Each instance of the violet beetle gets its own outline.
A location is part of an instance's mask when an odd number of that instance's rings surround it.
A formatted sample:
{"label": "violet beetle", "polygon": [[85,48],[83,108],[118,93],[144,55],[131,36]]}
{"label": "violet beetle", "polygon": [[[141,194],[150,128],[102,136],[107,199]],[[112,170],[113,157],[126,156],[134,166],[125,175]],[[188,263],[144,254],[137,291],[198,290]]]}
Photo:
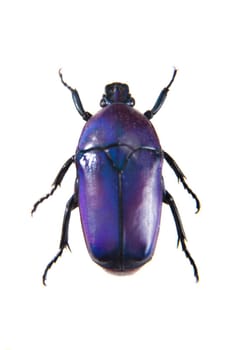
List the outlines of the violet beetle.
{"label": "violet beetle", "polygon": [[199,278],[197,267],[187,248],[185,234],[178,210],[174,200],[170,193],[165,189],[162,174],[162,164],[164,159],[168,162],[178,179],[195,200],[197,212],[200,208],[200,202],[195,194],[186,183],[184,174],[170,155],[162,150],[158,137],[150,120],[160,109],[175,78],[177,72],[175,68],[170,82],[160,93],[152,109],[142,114],[133,108],[135,101],[131,96],[127,84],[113,83],[105,87],[105,92],[100,103],[102,109],[93,116],[84,110],[78,92],[67,84],[59,70],[61,81],[71,92],[76,109],[86,122],[85,126],[81,134],[75,154],[66,161],[54,181],[50,192],[35,203],[31,213],[36,211],[38,205],[53,194],[62,181],[71,164],[75,163],[77,171],[74,192],[67,203],[64,216],[59,252],[47,266],[43,275],[43,283],[45,284],[47,272],[62,254],[64,248],[69,247],[68,240],[68,232],[70,217],[72,210],[79,206],[81,221],[87,248],[92,259],[102,267],[113,272],[127,272],[139,268],[152,258],[158,236],[161,214],[162,203],[168,204],[174,217],[178,236],[178,241],[192,266],[197,282]]}

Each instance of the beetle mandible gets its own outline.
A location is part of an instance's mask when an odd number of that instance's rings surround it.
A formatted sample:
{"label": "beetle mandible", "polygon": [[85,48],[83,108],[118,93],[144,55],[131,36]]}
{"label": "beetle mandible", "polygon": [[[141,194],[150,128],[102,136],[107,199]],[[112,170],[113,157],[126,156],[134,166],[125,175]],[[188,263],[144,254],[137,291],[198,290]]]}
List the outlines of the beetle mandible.
{"label": "beetle mandible", "polygon": [[71,91],[75,107],[86,123],[80,137],[77,149],[74,155],[67,160],[54,180],[51,191],[35,203],[32,211],[32,215],[36,210],[39,204],[52,195],[62,181],[71,164],[75,163],[77,171],[74,192],[66,205],[62,228],[60,246],[57,254],[47,266],[43,275],[43,283],[45,284],[48,271],[51,267],[63,253],[64,248],[69,247],[68,240],[68,232],[70,217],[72,210],[79,207],[82,226],[88,251],[93,260],[101,266],[111,271],[126,272],[139,268],[152,258],[158,236],[160,222],[162,203],[168,204],[174,218],[178,236],[178,241],[192,266],[197,282],[199,277],[196,265],[187,248],[185,234],[178,210],[174,200],[170,193],[165,189],[162,174],[162,164],[164,158],[172,169],[180,182],[196,202],[196,213],[200,208],[200,202],[195,194],[186,183],[184,174],[172,157],[161,148],[158,137],[150,120],[160,109],[175,78],[178,69],[174,69],[173,76],[169,83],[160,93],[152,109],[142,114],[133,108],[135,103],[126,84],[116,83],[109,84],[105,88],[105,93],[100,102],[101,110],[93,116],[84,109],[77,90],[69,86],[63,79],[61,69],[59,73],[62,84]]}

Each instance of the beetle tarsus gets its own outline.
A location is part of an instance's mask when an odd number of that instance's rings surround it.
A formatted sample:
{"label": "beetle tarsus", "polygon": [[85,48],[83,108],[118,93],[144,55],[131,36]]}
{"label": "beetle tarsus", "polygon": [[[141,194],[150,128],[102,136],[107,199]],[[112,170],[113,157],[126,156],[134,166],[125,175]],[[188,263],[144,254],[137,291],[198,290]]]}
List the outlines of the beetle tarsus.
{"label": "beetle tarsus", "polygon": [[52,196],[56,189],[57,189],[57,185],[53,185],[53,187],[51,191],[47,194],[39,199],[34,205],[31,211],[31,214],[32,216],[37,209],[38,205],[42,203],[43,201],[47,199],[51,196]]}
{"label": "beetle tarsus", "polygon": [[64,249],[67,248],[71,251],[68,241],[68,231],[71,212],[71,211],[77,207],[78,205],[75,194],[74,196],[73,194],[72,196],[67,203],[64,215],[62,230],[62,233],[60,242],[59,251],[57,254],[51,261],[47,266],[45,270],[42,278],[43,280],[43,284],[46,285],[46,278],[48,271],[57,260],[62,254]]}
{"label": "beetle tarsus", "polygon": [[198,269],[191,255],[188,250],[185,242],[186,240],[185,234],[181,219],[179,214],[178,209],[173,198],[170,194],[169,192],[165,191],[163,201],[170,206],[175,222],[177,230],[178,238],[178,244],[181,243],[182,249],[184,252],[189,261],[193,268],[195,277],[197,282],[199,281]]}
{"label": "beetle tarsus", "polygon": [[51,262],[47,265],[42,278],[43,283],[46,287],[46,280],[48,271],[55,262],[56,264],[56,262],[61,255],[62,255],[64,248],[60,250],[59,251],[55,257],[51,260]]}
{"label": "beetle tarsus", "polygon": [[176,175],[179,181],[181,181],[181,182],[183,186],[187,191],[194,199],[196,203],[196,212],[197,214],[200,209],[201,205],[199,200],[195,193],[191,190],[185,180],[185,176],[184,174],[178,165],[175,161],[169,154],[164,151],[163,150],[164,156],[164,157],[171,168],[172,168]]}
{"label": "beetle tarsus", "polygon": [[57,175],[52,185],[52,189],[49,193],[42,197],[35,203],[31,212],[31,216],[35,212],[39,204],[40,204],[45,200],[52,196],[58,186],[60,186],[63,179],[70,166],[74,161],[75,160],[75,156],[74,155],[68,159],[64,164]]}
{"label": "beetle tarsus", "polygon": [[171,86],[174,80],[177,73],[177,68],[174,67],[174,70],[173,75],[171,80],[165,89],[168,90],[169,90],[169,89]]}

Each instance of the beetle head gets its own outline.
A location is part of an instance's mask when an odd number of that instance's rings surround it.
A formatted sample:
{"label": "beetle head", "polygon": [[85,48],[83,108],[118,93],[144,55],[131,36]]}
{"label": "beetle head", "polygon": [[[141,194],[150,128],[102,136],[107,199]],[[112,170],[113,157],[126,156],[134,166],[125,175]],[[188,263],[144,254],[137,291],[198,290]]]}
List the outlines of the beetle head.
{"label": "beetle head", "polygon": [[115,103],[122,103],[126,104],[130,106],[134,106],[135,102],[135,101],[131,96],[129,92],[129,89],[127,84],[117,83],[113,83],[108,85],[105,87],[105,93],[102,98],[100,102],[100,106],[103,107]]}

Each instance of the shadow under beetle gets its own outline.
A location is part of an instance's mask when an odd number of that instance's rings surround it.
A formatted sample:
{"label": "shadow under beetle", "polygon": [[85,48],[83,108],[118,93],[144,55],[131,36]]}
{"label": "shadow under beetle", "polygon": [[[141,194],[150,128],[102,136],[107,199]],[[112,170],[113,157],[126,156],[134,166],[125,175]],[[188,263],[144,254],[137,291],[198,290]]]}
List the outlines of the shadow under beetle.
{"label": "shadow under beetle", "polygon": [[32,214],[37,210],[38,205],[53,194],[62,181],[71,164],[75,163],[77,171],[74,192],[67,203],[64,215],[60,245],[58,253],[47,266],[43,275],[43,283],[45,284],[47,272],[62,254],[64,248],[69,247],[68,240],[68,232],[70,217],[72,210],[79,206],[82,226],[88,251],[93,260],[102,267],[112,271],[126,272],[140,267],[150,260],[153,255],[159,231],[162,203],[168,204],[172,212],[175,221],[178,237],[178,241],[191,264],[197,281],[199,279],[197,267],[187,248],[185,234],[178,210],[174,200],[170,193],[165,189],[162,174],[162,164],[165,159],[185,188],[195,200],[197,212],[200,208],[200,203],[197,197],[187,184],[183,173],[172,157],[162,150],[158,137],[150,120],[160,109],[175,78],[177,72],[175,68],[170,82],[161,92],[152,109],[142,114],[133,108],[135,101],[131,96],[127,84],[113,83],[105,87],[105,93],[100,101],[101,110],[93,116],[84,110],[78,92],[67,84],[59,70],[59,74],[62,82],[71,92],[75,107],[83,119],[87,122],[81,134],[78,146],[75,154],[67,160],[59,172],[53,183],[51,192],[37,201],[32,210]]}

